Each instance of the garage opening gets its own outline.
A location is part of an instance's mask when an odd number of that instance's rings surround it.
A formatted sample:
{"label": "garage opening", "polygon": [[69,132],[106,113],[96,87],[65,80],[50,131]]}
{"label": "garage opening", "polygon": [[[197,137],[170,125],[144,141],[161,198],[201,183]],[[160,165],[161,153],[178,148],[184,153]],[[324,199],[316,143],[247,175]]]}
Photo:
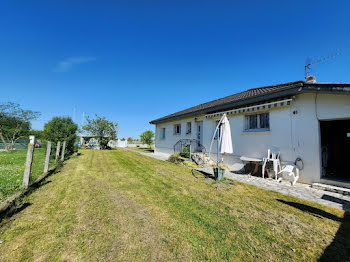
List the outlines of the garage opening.
{"label": "garage opening", "polygon": [[320,121],[321,137],[322,167],[322,177],[324,178],[344,181],[349,182],[350,180],[350,120],[335,120],[331,121]]}

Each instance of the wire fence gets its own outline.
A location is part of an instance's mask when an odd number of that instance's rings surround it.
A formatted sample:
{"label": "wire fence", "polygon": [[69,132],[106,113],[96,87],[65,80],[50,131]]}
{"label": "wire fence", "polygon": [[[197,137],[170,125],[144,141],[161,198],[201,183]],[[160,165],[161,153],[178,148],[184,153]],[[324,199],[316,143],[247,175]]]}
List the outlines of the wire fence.
{"label": "wire fence", "polygon": [[[60,163],[64,161],[65,155],[65,149],[66,145],[65,141],[54,144],[48,141],[42,144],[45,146],[36,149],[34,137],[32,140],[23,140],[18,144],[22,147],[15,146],[16,150],[6,151],[0,151],[0,203],[7,199],[12,195],[17,192],[27,188],[37,180],[39,176],[49,172],[50,170],[54,168]],[[24,142],[26,142],[25,149],[22,146]]]}
{"label": "wire fence", "polygon": [[[15,145],[14,143],[14,148],[17,149],[26,149],[28,145],[29,141],[29,139],[24,139],[16,141]],[[0,150],[3,150],[5,148],[3,144],[1,142],[0,144]],[[4,141],[7,142],[8,144],[8,141]]]}

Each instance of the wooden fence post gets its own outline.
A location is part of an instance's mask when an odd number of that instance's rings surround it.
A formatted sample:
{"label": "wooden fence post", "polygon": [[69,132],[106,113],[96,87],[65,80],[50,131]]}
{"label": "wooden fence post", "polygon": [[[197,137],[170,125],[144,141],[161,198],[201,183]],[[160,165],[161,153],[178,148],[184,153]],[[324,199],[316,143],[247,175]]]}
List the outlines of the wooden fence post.
{"label": "wooden fence post", "polygon": [[65,154],[66,141],[63,141],[62,151],[61,156],[61,160],[63,163]]}
{"label": "wooden fence post", "polygon": [[45,161],[44,168],[44,173],[48,172],[50,159],[51,149],[51,143],[49,140],[47,143],[47,148]]}
{"label": "wooden fence post", "polygon": [[59,158],[60,150],[60,141],[58,141],[57,144],[56,153],[55,162],[57,162]]}
{"label": "wooden fence post", "polygon": [[30,141],[28,145],[28,149],[26,159],[25,168],[24,172],[23,183],[22,184],[24,188],[28,188],[30,180],[31,167],[33,158],[34,146],[35,141],[35,137],[34,136],[30,136]]}

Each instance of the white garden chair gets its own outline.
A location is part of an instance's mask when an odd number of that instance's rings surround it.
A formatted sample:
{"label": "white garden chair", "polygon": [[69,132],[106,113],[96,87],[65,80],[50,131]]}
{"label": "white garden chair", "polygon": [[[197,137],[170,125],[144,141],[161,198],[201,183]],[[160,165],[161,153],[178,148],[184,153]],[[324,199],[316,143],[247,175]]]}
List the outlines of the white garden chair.
{"label": "white garden chair", "polygon": [[[295,184],[299,178],[299,168],[297,166],[293,165],[285,165],[282,170],[278,172],[277,176],[280,175],[281,175],[278,179],[277,181],[280,182],[282,180],[283,176],[287,176],[292,177],[293,180],[291,182],[292,185],[296,185]],[[295,174],[293,171],[295,168]]]}
{"label": "white garden chair", "polygon": [[264,156],[263,160],[262,173],[262,177],[264,178],[265,169],[266,165],[268,162],[272,162],[273,168],[275,174],[275,178],[277,181],[277,175],[279,171],[280,169],[281,171],[280,156],[280,152],[278,148],[274,148],[274,150],[268,149],[268,153],[266,159]]}

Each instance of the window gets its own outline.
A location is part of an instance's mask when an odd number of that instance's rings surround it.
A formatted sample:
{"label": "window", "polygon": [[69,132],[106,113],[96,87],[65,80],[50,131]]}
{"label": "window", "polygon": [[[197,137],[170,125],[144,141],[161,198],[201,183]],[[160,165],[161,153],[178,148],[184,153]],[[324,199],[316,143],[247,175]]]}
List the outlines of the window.
{"label": "window", "polygon": [[259,114],[249,115],[245,117],[245,129],[246,131],[250,131],[254,130],[261,131],[269,130],[270,126],[269,121],[269,113],[261,113],[263,114]]}
{"label": "window", "polygon": [[187,126],[186,133],[187,134],[191,134],[191,122],[187,122],[186,128]]}
{"label": "window", "polygon": [[270,127],[269,120],[269,113],[264,113],[259,115],[260,117],[260,128],[267,129],[271,128]]}
{"label": "window", "polygon": [[166,132],[166,128],[161,128],[161,132],[160,139],[165,139]]}
{"label": "window", "polygon": [[178,135],[181,134],[181,124],[178,124],[174,125],[174,135]]}

